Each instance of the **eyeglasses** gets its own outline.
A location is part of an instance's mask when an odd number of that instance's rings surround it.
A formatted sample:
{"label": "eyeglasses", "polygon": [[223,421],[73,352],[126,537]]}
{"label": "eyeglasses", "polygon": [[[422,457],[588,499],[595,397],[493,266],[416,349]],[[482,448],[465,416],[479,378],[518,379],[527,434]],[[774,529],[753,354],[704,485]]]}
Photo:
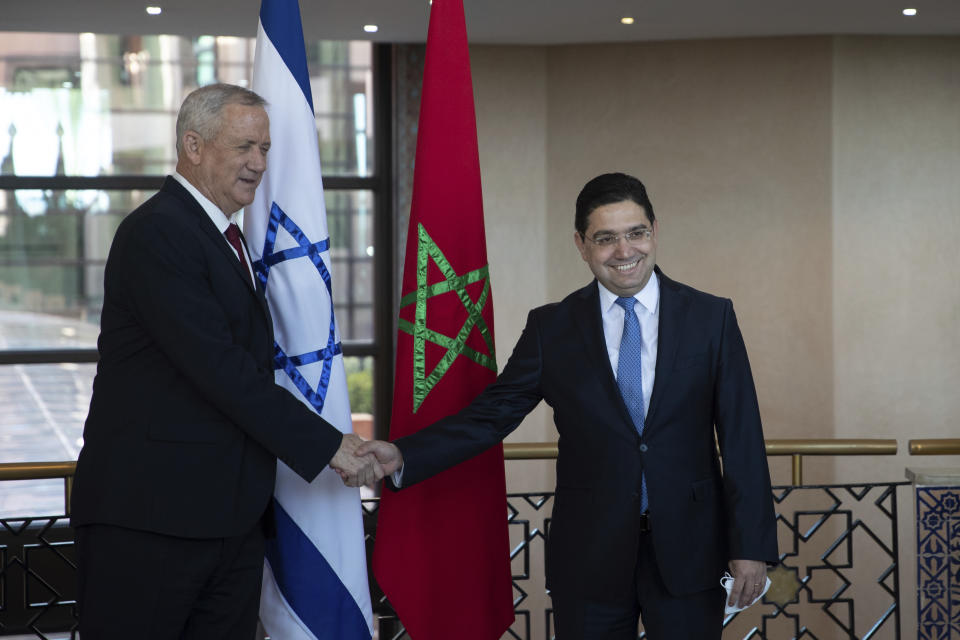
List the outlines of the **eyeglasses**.
{"label": "eyeglasses", "polygon": [[591,237],[584,236],[584,238],[600,247],[612,247],[618,244],[622,236],[629,244],[637,244],[651,239],[653,231],[649,228],[645,227],[641,227],[633,229],[622,234],[601,233]]}

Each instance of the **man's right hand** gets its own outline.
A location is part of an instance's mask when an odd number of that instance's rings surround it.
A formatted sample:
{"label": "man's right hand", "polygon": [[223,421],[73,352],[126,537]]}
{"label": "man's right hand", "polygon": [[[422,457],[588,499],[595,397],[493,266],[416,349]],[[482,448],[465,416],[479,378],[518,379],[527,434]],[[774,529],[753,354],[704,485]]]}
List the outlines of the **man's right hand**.
{"label": "man's right hand", "polygon": [[403,459],[402,454],[399,449],[393,443],[383,441],[374,440],[365,442],[357,449],[357,455],[373,454],[381,467],[385,476],[392,474],[403,467]]}
{"label": "man's right hand", "polygon": [[347,486],[356,487],[363,485],[371,486],[384,477],[385,471],[374,455],[367,455],[359,450],[365,442],[353,433],[343,434],[340,447],[331,460],[329,464],[341,477]]}

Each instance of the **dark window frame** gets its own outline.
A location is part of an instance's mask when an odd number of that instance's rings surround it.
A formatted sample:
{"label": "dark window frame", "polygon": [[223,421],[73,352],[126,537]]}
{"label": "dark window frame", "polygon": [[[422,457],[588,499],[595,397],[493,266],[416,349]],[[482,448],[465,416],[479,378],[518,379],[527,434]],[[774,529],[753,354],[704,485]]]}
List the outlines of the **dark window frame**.
{"label": "dark window frame", "polygon": [[[394,356],[394,304],[393,277],[395,226],[393,218],[393,178],[392,45],[374,42],[372,67],[374,90],[375,150],[373,176],[322,176],[324,190],[369,191],[374,195],[374,333],[372,341],[343,341],[343,353],[346,358],[372,356],[374,360],[374,432],[377,438],[385,438],[388,433],[392,399]],[[115,175],[90,177],[76,176],[30,176],[0,175],[0,190],[99,190],[122,191],[136,190],[157,191],[162,184],[166,176]],[[43,349],[0,349],[0,365],[16,365],[66,363],[96,363],[99,357],[96,349]]]}

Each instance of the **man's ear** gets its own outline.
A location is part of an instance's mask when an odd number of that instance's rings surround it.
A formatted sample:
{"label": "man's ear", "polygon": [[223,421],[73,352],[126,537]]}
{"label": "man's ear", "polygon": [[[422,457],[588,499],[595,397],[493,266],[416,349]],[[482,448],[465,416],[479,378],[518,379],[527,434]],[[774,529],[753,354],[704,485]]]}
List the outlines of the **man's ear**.
{"label": "man's ear", "polygon": [[586,250],[585,241],[579,232],[580,231],[574,231],[574,242],[582,258],[586,262],[588,262],[588,258]]}
{"label": "man's ear", "polygon": [[197,165],[200,163],[204,142],[201,136],[196,131],[188,130],[183,134],[182,145],[185,155],[192,165]]}

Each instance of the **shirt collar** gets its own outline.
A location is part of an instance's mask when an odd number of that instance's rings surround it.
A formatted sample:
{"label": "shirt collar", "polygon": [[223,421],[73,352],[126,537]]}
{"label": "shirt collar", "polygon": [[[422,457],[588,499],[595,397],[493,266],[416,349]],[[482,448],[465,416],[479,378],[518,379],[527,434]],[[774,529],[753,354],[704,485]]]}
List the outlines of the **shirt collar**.
{"label": "shirt collar", "polygon": [[[634,297],[647,312],[654,315],[658,309],[660,294],[659,280],[656,272],[653,272],[646,285]],[[601,283],[597,281],[600,296],[601,308],[604,312],[609,311],[616,303],[618,296],[610,291]]]}
{"label": "shirt collar", "polygon": [[174,170],[172,177],[178,181],[202,207],[221,234],[225,233],[230,223],[234,221],[239,212],[230,217],[226,216],[221,210],[182,175]]}

